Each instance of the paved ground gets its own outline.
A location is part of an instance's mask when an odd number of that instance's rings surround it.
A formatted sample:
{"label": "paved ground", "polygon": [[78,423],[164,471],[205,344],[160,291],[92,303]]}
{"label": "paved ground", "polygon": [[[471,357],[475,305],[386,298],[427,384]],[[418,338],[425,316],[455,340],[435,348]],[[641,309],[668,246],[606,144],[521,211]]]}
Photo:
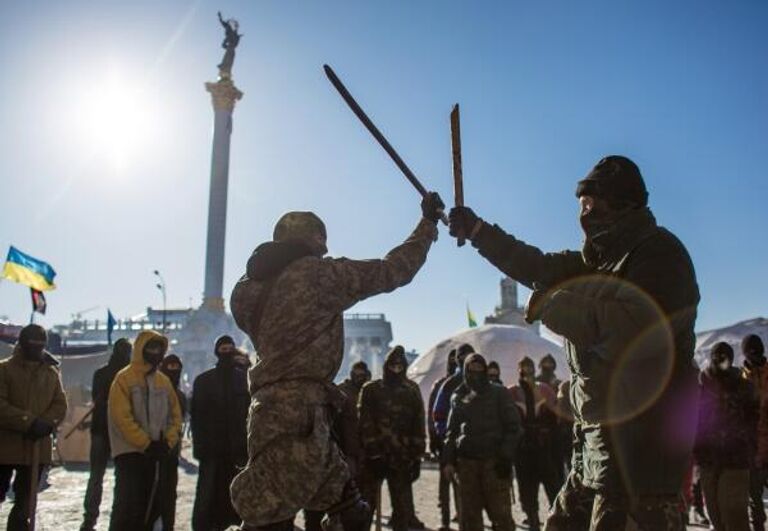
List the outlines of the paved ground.
{"label": "paved ground", "polygon": [[[77,531],[81,522],[82,510],[82,503],[88,475],[87,471],[67,470],[58,466],[51,471],[49,479],[52,486],[39,495],[38,531]],[[423,520],[429,530],[436,530],[440,524],[440,514],[436,504],[438,484],[437,470],[427,463],[414,489],[415,502],[419,518]],[[194,497],[196,477],[196,467],[191,462],[180,470],[179,477],[177,515],[177,530],[189,530]],[[107,530],[112,498],[113,479],[112,470],[108,469],[105,479],[104,498],[102,505],[102,515],[97,530]],[[0,508],[0,527],[4,526],[11,503],[4,503]],[[385,523],[390,510],[388,494],[384,488],[383,509]],[[514,518],[518,524],[522,522],[523,516],[518,503],[514,507]],[[545,500],[542,493],[542,520],[544,517]],[[299,527],[302,523],[299,518],[296,523]],[[526,529],[522,525],[518,529]],[[459,527],[454,523],[454,529]],[[703,529],[691,527],[690,529]]]}

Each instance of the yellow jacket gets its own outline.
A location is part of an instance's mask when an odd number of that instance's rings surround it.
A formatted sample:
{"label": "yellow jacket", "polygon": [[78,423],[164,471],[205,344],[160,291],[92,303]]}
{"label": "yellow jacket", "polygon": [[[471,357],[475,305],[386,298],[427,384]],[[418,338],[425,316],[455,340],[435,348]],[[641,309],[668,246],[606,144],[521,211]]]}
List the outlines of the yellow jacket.
{"label": "yellow jacket", "polygon": [[179,402],[170,380],[163,374],[144,361],[142,353],[145,345],[152,339],[159,339],[167,344],[167,338],[154,331],[141,331],[135,341],[130,364],[117,374],[110,389],[108,404],[108,423],[112,457],[134,452],[143,452],[149,445],[152,440],[158,440],[162,437],[171,449],[176,446],[181,429],[181,416]]}

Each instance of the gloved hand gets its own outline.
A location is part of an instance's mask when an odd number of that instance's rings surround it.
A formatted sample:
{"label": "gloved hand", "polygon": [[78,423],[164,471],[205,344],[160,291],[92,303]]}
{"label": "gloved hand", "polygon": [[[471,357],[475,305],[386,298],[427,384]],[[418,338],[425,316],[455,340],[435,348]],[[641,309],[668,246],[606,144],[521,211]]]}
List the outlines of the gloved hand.
{"label": "gloved hand", "polygon": [[550,301],[551,292],[542,285],[534,282],[534,289],[529,297],[525,307],[525,320],[529,325],[541,319],[549,301]]}
{"label": "gloved hand", "polygon": [[378,456],[367,459],[366,463],[366,467],[370,470],[372,474],[375,478],[380,480],[386,478],[387,468],[387,462],[383,456]]}
{"label": "gloved hand", "polygon": [[159,460],[165,457],[169,453],[169,449],[167,443],[161,439],[162,440],[155,440],[151,441],[148,447],[144,451],[145,455],[155,460]]}
{"label": "gloved hand", "polygon": [[426,197],[422,198],[421,207],[424,218],[428,219],[436,224],[445,210],[445,205],[437,192],[429,192]]}
{"label": "gloved hand", "polygon": [[421,459],[417,459],[413,460],[410,466],[409,471],[409,475],[411,482],[415,482],[420,476]]}
{"label": "gloved hand", "polygon": [[461,206],[452,208],[449,215],[449,228],[450,235],[458,238],[462,237],[470,240],[476,234],[473,234],[478,227],[478,223],[483,221],[468,207]]}
{"label": "gloved hand", "polygon": [[40,439],[44,437],[50,436],[54,429],[54,424],[44,419],[38,417],[34,419],[30,426],[25,434],[26,438],[34,440]]}
{"label": "gloved hand", "polygon": [[511,475],[512,467],[512,462],[506,459],[500,459],[496,461],[494,468],[497,475],[500,479],[510,479]]}
{"label": "gloved hand", "polygon": [[436,435],[430,438],[429,443],[429,451],[435,458],[439,458],[442,448],[442,442]]}

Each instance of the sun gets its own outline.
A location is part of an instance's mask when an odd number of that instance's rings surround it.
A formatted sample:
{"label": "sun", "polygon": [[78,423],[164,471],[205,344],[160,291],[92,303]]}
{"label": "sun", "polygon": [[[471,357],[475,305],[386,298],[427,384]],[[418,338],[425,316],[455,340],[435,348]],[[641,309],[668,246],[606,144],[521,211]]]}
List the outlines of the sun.
{"label": "sun", "polygon": [[151,143],[156,128],[154,123],[151,105],[145,89],[121,75],[119,71],[113,70],[102,80],[94,83],[79,106],[79,121],[85,143],[94,156],[105,159],[116,169],[123,169],[129,165],[134,158],[141,155],[141,151]]}

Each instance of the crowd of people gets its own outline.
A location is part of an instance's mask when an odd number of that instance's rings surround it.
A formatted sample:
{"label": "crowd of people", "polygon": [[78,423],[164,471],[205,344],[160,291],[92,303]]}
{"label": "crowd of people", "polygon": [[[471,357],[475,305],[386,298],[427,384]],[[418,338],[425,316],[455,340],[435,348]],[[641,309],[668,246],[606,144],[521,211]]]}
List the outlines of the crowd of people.
{"label": "crowd of people", "polygon": [[[747,530],[764,530],[762,493],[768,470],[768,374],[761,337],[751,335],[743,340],[744,368],[735,368],[732,346],[716,343],[708,366],[700,371],[693,360],[699,292],[694,269],[683,243],[657,224],[648,204],[648,193],[638,167],[626,157],[612,156],[601,159],[576,188],[584,240],[581,251],[541,252],[459,205],[450,211],[450,235],[468,241],[487,261],[533,290],[525,310],[528,323],[539,321],[564,338],[570,378],[560,383],[552,356],[540,360],[520,359],[517,380],[505,388],[499,365],[466,343],[446,354],[448,371],[433,387],[426,405],[416,384],[407,377],[408,364],[402,347],[395,347],[383,361],[383,377],[374,381],[366,364],[354,363],[347,381],[334,385],[343,357],[343,312],[361,300],[406,286],[425,262],[445,206],[437,193],[424,194],[421,218],[409,237],[380,260],[328,259],[326,225],[312,212],[290,212],[277,221],[272,240],[257,246],[229,300],[234,319],[256,348],[259,360],[253,367],[227,336],[215,341],[216,366],[196,379],[189,409],[194,454],[200,463],[192,526],[196,530],[220,530],[237,523],[243,531],[292,531],[296,515],[303,511],[307,530],[364,531],[370,527],[386,480],[392,504],[391,527],[396,531],[422,528],[412,494],[427,448],[440,465],[439,503],[443,530],[452,525],[451,496],[461,531],[482,531],[485,512],[496,531],[515,529],[511,508],[513,476],[528,528],[539,529],[539,491],[542,486],[549,502],[546,530],[620,530],[631,524],[640,531],[684,530],[688,504],[719,531]],[[105,463],[111,455],[116,467],[110,530],[148,530],[158,520],[166,530],[174,527],[176,483],[187,398],[177,389],[183,360],[168,353],[168,338],[147,329],[132,342],[117,341],[110,363],[94,375],[92,475],[85,501],[84,530],[92,530],[98,516]],[[4,496],[13,475],[16,497],[8,529],[26,529],[34,497],[24,495],[51,457],[51,437],[67,409],[55,360],[44,352],[46,330],[32,324],[23,330],[13,355],[0,363],[0,492]]]}

